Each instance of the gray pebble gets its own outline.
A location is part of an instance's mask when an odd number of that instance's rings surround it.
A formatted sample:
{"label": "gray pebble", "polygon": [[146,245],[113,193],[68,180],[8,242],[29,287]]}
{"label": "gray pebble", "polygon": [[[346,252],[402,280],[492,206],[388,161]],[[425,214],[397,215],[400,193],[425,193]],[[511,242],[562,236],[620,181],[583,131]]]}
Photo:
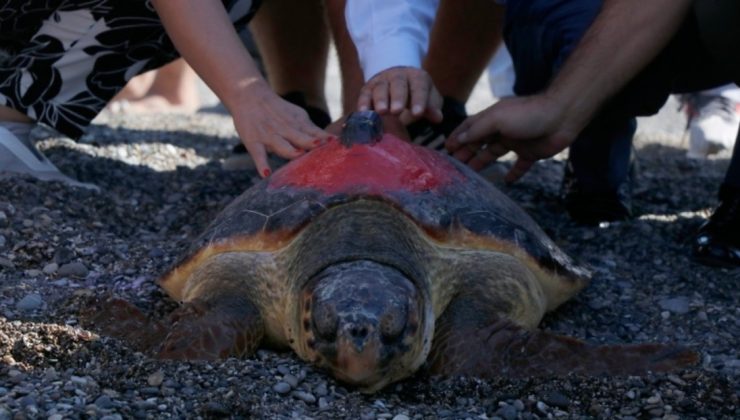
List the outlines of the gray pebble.
{"label": "gray pebble", "polygon": [[689,301],[687,297],[681,296],[673,298],[665,299],[661,299],[659,302],[659,306],[663,309],[667,311],[677,314],[685,314],[689,312]]}
{"label": "gray pebble", "polygon": [[544,402],[540,401],[539,400],[536,404],[536,406],[537,410],[541,412],[543,414],[547,414],[549,410],[549,407]]}
{"label": "gray pebble", "polygon": [[0,407],[0,420],[11,420],[12,418],[12,412],[6,408],[4,407]]}
{"label": "gray pebble", "polygon": [[109,396],[107,395],[102,395],[96,399],[94,404],[99,408],[102,409],[109,409],[109,408],[113,407],[113,402]]}
{"label": "gray pebble", "polygon": [[516,409],[518,411],[523,411],[525,407],[524,403],[520,400],[518,399],[514,401],[513,405]]}
{"label": "gray pebble", "polygon": [[395,416],[394,415],[393,420],[410,420],[410,419],[407,415],[403,414],[399,414]]}
{"label": "gray pebble", "polygon": [[0,228],[3,228],[7,227],[9,223],[7,215],[2,211],[0,211]]}
{"label": "gray pebble", "polygon": [[153,387],[157,387],[161,385],[164,380],[164,373],[160,370],[158,371],[153,373],[148,376],[147,381],[148,384]]}
{"label": "gray pebble", "polygon": [[43,267],[42,271],[46,274],[49,275],[53,274],[58,270],[59,266],[57,263],[52,262],[52,263],[47,264]]}
{"label": "gray pebble", "polygon": [[568,397],[557,391],[550,391],[542,394],[542,399],[547,405],[562,408],[566,408],[570,405],[570,401]]}
{"label": "gray pebble", "polygon": [[71,263],[65,264],[59,267],[58,274],[61,276],[84,278],[88,275],[89,271],[87,267],[83,264],[79,262],[73,262]]}
{"label": "gray pebble", "polygon": [[5,245],[7,241],[5,237],[6,236],[0,235],[0,248],[3,248]]}
{"label": "gray pebble", "polygon": [[69,249],[65,247],[60,247],[56,249],[53,257],[53,261],[58,264],[65,264],[69,262],[74,256],[74,252]]}
{"label": "gray pebble", "polygon": [[16,309],[23,311],[33,311],[42,308],[44,302],[42,298],[39,294],[34,293],[24,296],[20,301],[16,303]]}
{"label": "gray pebble", "polygon": [[314,388],[314,393],[320,397],[328,395],[328,392],[326,382],[322,382]]}
{"label": "gray pebble", "polygon": [[148,256],[151,258],[159,258],[164,257],[165,253],[161,248],[155,247],[148,252]]}
{"label": "gray pebble", "polygon": [[302,391],[294,391],[292,395],[296,398],[301,400],[307,403],[312,404],[316,402],[316,399],[314,395],[310,393]]}
{"label": "gray pebble", "polygon": [[295,388],[298,386],[299,380],[294,375],[290,374],[287,374],[283,376],[283,382],[289,384],[291,388]]}
{"label": "gray pebble", "polygon": [[291,387],[288,383],[282,381],[277,383],[273,386],[273,390],[278,393],[281,394],[286,394],[290,392],[292,388]]}
{"label": "gray pebble", "polygon": [[517,418],[518,414],[518,410],[514,406],[506,404],[500,407],[496,412],[496,414],[506,420],[512,420]]}
{"label": "gray pebble", "polygon": [[325,397],[320,397],[318,400],[318,402],[319,410],[323,411],[328,409],[329,408],[329,404]]}

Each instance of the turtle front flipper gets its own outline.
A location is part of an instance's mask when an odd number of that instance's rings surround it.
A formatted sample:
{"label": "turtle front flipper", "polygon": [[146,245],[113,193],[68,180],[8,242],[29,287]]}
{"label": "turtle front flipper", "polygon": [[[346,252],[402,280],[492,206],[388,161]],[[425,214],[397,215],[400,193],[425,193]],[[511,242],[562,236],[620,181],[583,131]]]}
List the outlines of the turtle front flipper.
{"label": "turtle front flipper", "polygon": [[698,360],[698,354],[685,348],[668,344],[604,345],[593,345],[570,337],[560,336],[539,330],[529,330],[518,326],[506,319],[493,320],[488,326],[479,329],[468,328],[455,320],[448,319],[440,325],[430,357],[430,368],[433,373],[448,375],[468,375],[486,378],[505,377],[563,376],[571,373],[583,375],[640,375],[650,372],[665,372],[696,364]]}
{"label": "turtle front flipper", "polygon": [[257,349],[264,335],[264,324],[257,308],[246,298],[237,294],[219,294],[205,296],[186,303],[170,316],[172,326],[158,354],[158,358],[169,359],[208,360],[231,357],[242,357],[250,355]]}

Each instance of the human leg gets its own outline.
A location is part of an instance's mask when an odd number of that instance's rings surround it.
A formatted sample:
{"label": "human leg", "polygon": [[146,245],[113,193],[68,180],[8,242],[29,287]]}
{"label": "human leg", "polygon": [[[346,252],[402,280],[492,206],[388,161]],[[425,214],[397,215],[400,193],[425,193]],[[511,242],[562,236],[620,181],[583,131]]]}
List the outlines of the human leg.
{"label": "human leg", "polygon": [[740,220],[740,148],[738,144],[740,137],[740,132],[736,140],[732,158],[719,194],[720,203],[707,221],[700,228],[694,240],[694,256],[703,264],[731,267],[736,267],[740,266]]}
{"label": "human leg", "polygon": [[429,73],[437,88],[444,98],[442,109],[443,121],[438,124],[430,124],[425,121],[419,121],[408,126],[410,137],[417,143],[439,149],[443,149],[444,139],[468,117],[465,105],[474,87],[497,48],[501,44],[504,7],[488,0],[478,0],[462,2],[450,0],[441,0],[430,36],[428,52],[423,62],[423,68]]}
{"label": "human leg", "polygon": [[314,123],[322,127],[326,126],[330,121],[324,90],[330,40],[323,0],[265,0],[259,11],[251,22],[250,27],[256,43],[262,55],[268,81],[275,92],[289,100],[298,102],[312,114]]}
{"label": "human leg", "polygon": [[[566,208],[573,219],[587,224],[626,219],[632,214],[629,199],[629,186],[631,143],[636,127],[634,116],[626,113],[597,117],[581,132],[571,147],[564,177],[562,192]],[[527,95],[542,91],[558,71],[599,12],[601,2],[547,1],[524,1],[514,0],[507,3],[505,38],[514,63],[516,73],[515,94]]]}
{"label": "human leg", "polygon": [[[166,112],[191,113],[196,112],[200,104],[197,86],[198,76],[184,59],[180,58],[162,67],[135,77],[127,84],[123,91],[118,94],[116,98],[120,97],[122,93],[128,89],[131,84],[138,85],[140,78],[152,77],[150,84],[143,94],[126,100],[126,107],[121,111],[136,113]],[[145,79],[140,83],[146,83]]]}

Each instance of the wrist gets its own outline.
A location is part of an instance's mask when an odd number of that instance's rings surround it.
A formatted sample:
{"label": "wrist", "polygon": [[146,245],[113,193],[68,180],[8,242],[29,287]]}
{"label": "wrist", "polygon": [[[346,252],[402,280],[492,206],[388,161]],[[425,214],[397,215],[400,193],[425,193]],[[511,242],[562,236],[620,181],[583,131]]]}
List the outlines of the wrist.
{"label": "wrist", "polygon": [[219,98],[228,111],[232,114],[244,102],[257,101],[270,95],[274,94],[265,80],[259,77],[254,77],[245,79],[237,83],[225,92],[217,92]]}
{"label": "wrist", "polygon": [[555,122],[562,130],[577,135],[589,122],[597,110],[598,105],[589,102],[585,94],[576,94],[570,95],[565,91],[554,89],[547,89],[541,96],[542,100],[546,103],[545,108],[551,116],[551,120]]}

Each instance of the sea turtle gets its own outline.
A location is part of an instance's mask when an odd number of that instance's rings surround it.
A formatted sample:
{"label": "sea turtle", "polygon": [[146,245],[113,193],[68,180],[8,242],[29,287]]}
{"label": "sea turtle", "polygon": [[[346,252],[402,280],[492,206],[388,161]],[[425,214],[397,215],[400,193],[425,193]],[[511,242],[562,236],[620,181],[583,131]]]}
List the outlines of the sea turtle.
{"label": "sea turtle", "polygon": [[359,112],[348,117],[342,136],[293,161],[234,200],[216,218],[177,264],[159,280],[169,296],[183,303],[167,324],[160,324],[145,342],[163,358],[208,359],[251,355],[260,345],[291,349],[303,359],[329,370],[335,377],[370,393],[410,375],[426,363],[432,373],[518,376],[567,373],[635,374],[649,370],[664,370],[695,362],[695,353],[670,345],[596,346],[536,329],[544,314],[569,299],[587,284],[591,275],[559,249],[522,209],[479,175],[447,156],[383,134],[379,117],[373,112]]}

